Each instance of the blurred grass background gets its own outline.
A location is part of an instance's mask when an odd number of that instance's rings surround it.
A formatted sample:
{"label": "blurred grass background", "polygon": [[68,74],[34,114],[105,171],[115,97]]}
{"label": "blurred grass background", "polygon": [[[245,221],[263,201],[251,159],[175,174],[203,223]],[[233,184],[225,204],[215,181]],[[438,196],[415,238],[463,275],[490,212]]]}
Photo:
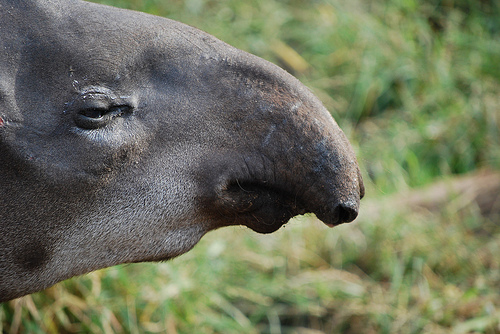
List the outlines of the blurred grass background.
{"label": "blurred grass background", "polygon": [[367,187],[367,195],[362,204],[363,213],[355,223],[329,230],[313,217],[299,217],[273,235],[258,235],[242,227],[228,228],[210,233],[190,252],[167,263],[118,266],[66,281],[42,292],[0,305],[0,332],[5,333],[312,333],[500,333],[500,203],[496,193],[490,194],[493,209],[486,215],[476,202],[464,199],[461,193],[446,193],[435,209],[416,210],[400,203],[412,190],[442,180],[451,183],[457,176],[481,170],[500,171],[500,3],[495,0],[311,0],[220,0],[101,0],[96,2],[143,11],[175,19],[202,29],[229,43],[280,65],[296,76],[316,93],[332,113],[355,147]]}

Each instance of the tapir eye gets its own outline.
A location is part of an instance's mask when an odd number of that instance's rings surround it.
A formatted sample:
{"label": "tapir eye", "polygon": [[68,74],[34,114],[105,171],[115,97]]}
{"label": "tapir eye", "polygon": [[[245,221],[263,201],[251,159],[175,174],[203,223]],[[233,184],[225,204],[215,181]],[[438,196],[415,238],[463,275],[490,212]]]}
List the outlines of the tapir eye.
{"label": "tapir eye", "polygon": [[89,118],[93,118],[95,119],[103,117],[106,114],[107,110],[105,109],[87,109],[89,110],[84,110],[81,112],[81,116],[82,115]]}
{"label": "tapir eye", "polygon": [[78,127],[85,129],[97,129],[105,126],[111,122],[117,117],[123,116],[131,111],[132,107],[127,105],[121,105],[117,106],[113,106],[108,108],[96,108],[94,107],[81,110],[75,114],[75,122]]}

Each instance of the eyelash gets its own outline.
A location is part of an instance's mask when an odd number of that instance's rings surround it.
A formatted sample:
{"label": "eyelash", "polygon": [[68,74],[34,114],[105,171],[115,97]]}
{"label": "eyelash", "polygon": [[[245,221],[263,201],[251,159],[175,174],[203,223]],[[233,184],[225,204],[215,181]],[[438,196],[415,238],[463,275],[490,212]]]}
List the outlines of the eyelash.
{"label": "eyelash", "polygon": [[75,123],[78,127],[82,129],[91,130],[101,128],[107,125],[115,118],[124,116],[126,114],[131,112],[132,107],[128,105],[119,105],[106,108],[93,108],[83,109],[76,113],[74,119]]}
{"label": "eyelash", "polygon": [[107,115],[111,115],[113,117],[123,116],[122,115],[130,110],[130,106],[125,105],[121,105],[119,106],[115,106],[111,107],[108,109],[98,108],[86,109],[81,111],[80,114],[88,118],[97,119],[99,119]]}

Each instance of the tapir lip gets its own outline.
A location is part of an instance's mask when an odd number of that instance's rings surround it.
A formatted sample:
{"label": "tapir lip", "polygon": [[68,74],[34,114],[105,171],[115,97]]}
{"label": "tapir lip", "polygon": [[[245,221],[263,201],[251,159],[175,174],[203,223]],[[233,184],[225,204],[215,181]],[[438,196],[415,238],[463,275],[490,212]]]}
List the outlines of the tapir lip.
{"label": "tapir lip", "polygon": [[247,181],[235,179],[231,181],[222,189],[218,192],[217,201],[218,205],[224,213],[234,216],[233,223],[241,225],[245,225],[257,232],[264,233],[271,233],[278,229],[291,218],[297,215],[306,213],[308,211],[302,205],[302,199],[297,195],[290,191],[282,187],[265,182]]}
{"label": "tapir lip", "polygon": [[224,182],[217,191],[216,206],[225,218],[229,218],[228,225],[244,225],[259,233],[270,233],[275,231],[295,216],[314,212],[315,216],[330,227],[353,221],[358,215],[360,195],[346,201],[326,200],[313,189],[303,190],[299,185],[273,183],[269,181],[259,181],[247,179],[232,179]]}

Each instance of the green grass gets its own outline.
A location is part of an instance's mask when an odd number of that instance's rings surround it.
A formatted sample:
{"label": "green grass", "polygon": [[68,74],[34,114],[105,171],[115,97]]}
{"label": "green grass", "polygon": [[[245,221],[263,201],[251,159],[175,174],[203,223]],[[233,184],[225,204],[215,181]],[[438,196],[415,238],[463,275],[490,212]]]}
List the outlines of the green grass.
{"label": "green grass", "polygon": [[357,223],[326,231],[322,224],[311,218],[303,218],[290,223],[283,231],[272,235],[260,236],[241,228],[229,228],[211,233],[192,251],[168,263],[128,265],[107,269],[65,282],[47,290],[3,305],[2,322],[7,333],[19,318],[23,329],[34,333],[55,332],[113,332],[150,333],[167,331],[173,333],[300,333],[300,328],[311,328],[329,333],[467,333],[474,331],[481,333],[499,333],[500,305],[498,290],[500,283],[500,242],[497,225],[495,235],[480,233],[480,229],[494,224],[478,215],[472,207],[460,212],[445,212],[439,215],[408,215],[385,208],[385,221],[373,221],[368,217],[362,217]]}
{"label": "green grass", "polygon": [[458,209],[453,199],[438,212],[414,212],[385,203],[374,216],[369,207],[384,200],[386,194],[397,193],[444,178],[486,167],[500,170],[500,4],[493,0],[425,0],[352,1],[320,0],[312,1],[234,0],[216,1],[104,0],[100,2],[166,16],[198,27],[233,45],[277,63],[298,77],[318,95],[340,124],[356,148],[368,191],[361,217],[354,223],[329,230],[311,217],[298,218],[273,235],[258,235],[243,228],[228,228],[210,233],[190,252],[168,263],[118,266],[66,281],[47,290],[0,306],[0,333],[113,332],[144,333],[404,333],[500,333],[500,216],[483,217],[473,204]]}

